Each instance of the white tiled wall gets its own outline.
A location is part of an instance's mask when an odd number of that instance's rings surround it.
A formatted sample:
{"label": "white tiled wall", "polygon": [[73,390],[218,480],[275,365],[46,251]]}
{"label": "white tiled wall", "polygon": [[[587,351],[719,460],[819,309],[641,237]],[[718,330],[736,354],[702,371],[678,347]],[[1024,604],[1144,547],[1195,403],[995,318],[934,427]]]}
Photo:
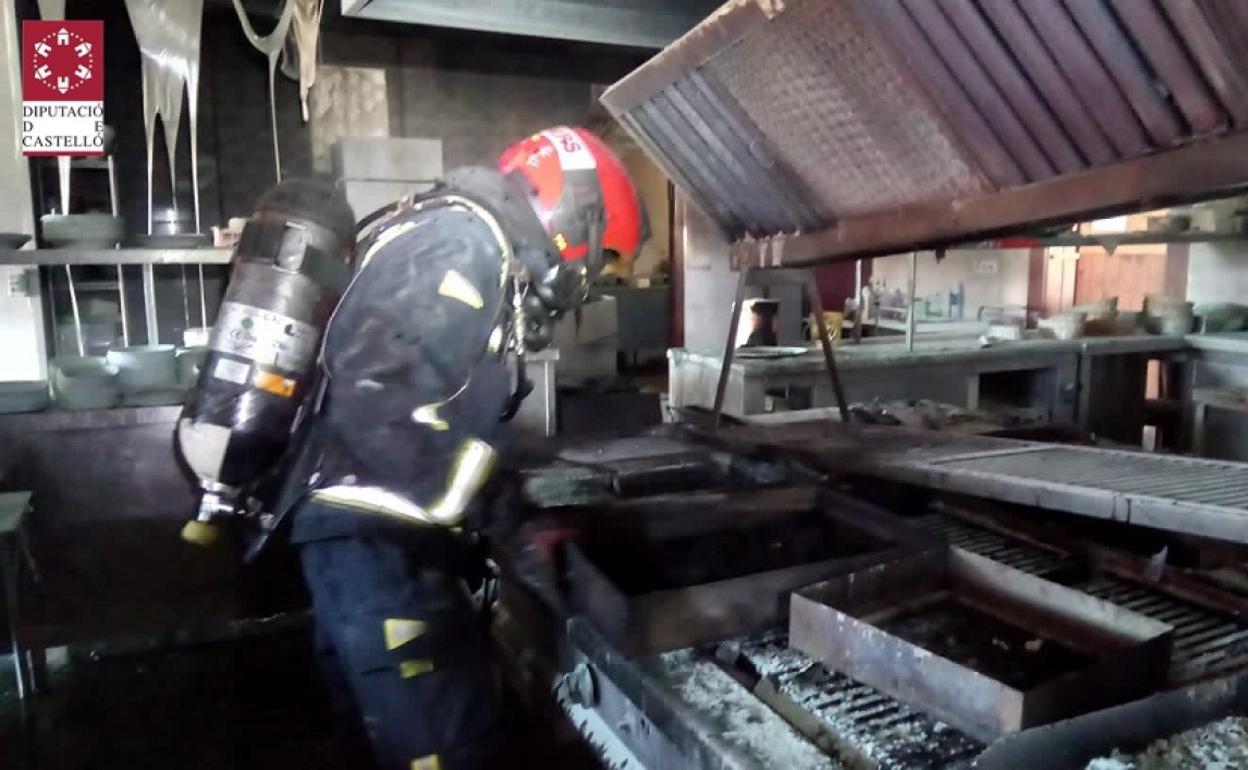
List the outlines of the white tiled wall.
{"label": "white tiled wall", "polygon": [[[965,290],[965,319],[974,320],[980,307],[1026,306],[1028,299],[1029,251],[1025,249],[994,249],[972,250],[948,250],[945,260],[938,263],[933,252],[921,252],[919,256],[916,289],[917,296],[922,297],[935,293],[955,290],[960,282]],[[889,293],[897,290],[906,293],[910,267],[909,254],[874,259],[872,270],[872,283],[883,283]]]}
{"label": "white tiled wall", "polygon": [[1245,303],[1248,298],[1248,242],[1240,243],[1219,243],[1191,244],[1189,253],[1187,298],[1197,303],[1224,302]]}
{"label": "white tiled wall", "polygon": [[[21,155],[18,137],[20,129],[20,75],[14,3],[0,3],[0,181],[0,231],[34,233],[34,227],[27,162]],[[0,265],[0,381],[44,378],[46,369],[41,307],[37,281],[23,281],[22,276],[26,268]],[[13,290],[28,284],[35,293],[33,297],[23,290]]]}

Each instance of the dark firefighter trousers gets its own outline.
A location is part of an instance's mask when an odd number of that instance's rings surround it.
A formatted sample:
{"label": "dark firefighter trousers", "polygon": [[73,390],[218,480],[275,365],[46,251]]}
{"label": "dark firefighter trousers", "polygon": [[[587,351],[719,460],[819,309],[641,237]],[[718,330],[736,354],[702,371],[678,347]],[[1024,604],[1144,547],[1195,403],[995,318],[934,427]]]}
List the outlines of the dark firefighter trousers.
{"label": "dark firefighter trousers", "polygon": [[487,632],[459,577],[427,565],[410,549],[381,532],[298,542],[304,575],[311,594],[321,656],[332,689],[347,688],[381,768],[409,770],[472,770],[510,766],[499,754],[503,749],[502,708],[488,653]]}

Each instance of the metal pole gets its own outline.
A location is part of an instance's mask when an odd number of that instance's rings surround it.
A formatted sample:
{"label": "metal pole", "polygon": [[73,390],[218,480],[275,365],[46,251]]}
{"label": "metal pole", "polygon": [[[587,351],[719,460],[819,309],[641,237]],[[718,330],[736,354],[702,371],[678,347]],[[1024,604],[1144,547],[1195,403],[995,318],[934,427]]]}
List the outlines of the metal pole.
{"label": "metal pole", "polygon": [[[916,323],[915,302],[917,275],[917,268],[918,250],[911,252],[910,269],[908,284],[908,305],[906,335],[907,352],[913,352],[914,348],[915,327]],[[937,252],[943,257],[943,248]]]}
{"label": "metal pole", "polygon": [[842,422],[847,424],[851,420],[845,395],[842,387],[824,317],[824,311],[822,302],[812,270],[805,270],[805,287],[810,299],[816,323],[817,331],[821,344],[826,366]]}
{"label": "metal pole", "polygon": [[145,317],[148,345],[154,345],[159,344],[159,336],[153,267],[151,263],[143,264],[142,275]]}
{"label": "metal pole", "polygon": [[200,309],[201,328],[206,328],[209,326],[206,315],[206,298],[204,268],[202,261],[197,266]]}
{"label": "metal pole", "polygon": [[125,278],[123,266],[119,264],[116,268],[117,281],[123,340],[123,346],[130,347],[130,339],[128,319],[128,308],[127,295],[125,285]]}
{"label": "metal pole", "polygon": [[[122,328],[123,345],[129,348],[130,342],[125,281],[123,265],[119,264],[115,267],[118,286],[118,295]],[[109,155],[106,160],[108,173],[111,210],[114,217],[120,216],[119,201],[117,193],[114,155]]]}
{"label": "metal pole", "polygon": [[720,425],[728,380],[734,354],[737,329],[740,319],[746,289],[753,267],[742,267],[741,269],[734,302],[731,314],[727,337],[714,402],[712,428],[717,429]]}
{"label": "metal pole", "polygon": [[851,337],[852,342],[856,343],[860,342],[862,336],[866,318],[866,303],[863,296],[863,261],[859,258],[855,263],[855,288],[853,301],[854,317],[854,328]]}
{"label": "metal pole", "polygon": [[10,544],[9,539],[16,540],[16,532],[0,541],[0,579],[3,583],[4,604],[8,621],[8,630],[15,672],[17,696],[19,701],[23,701],[29,696],[30,686],[25,657],[25,651],[19,635],[19,626],[18,556],[16,552],[16,542]]}
{"label": "metal pole", "polygon": [[184,263],[180,268],[181,282],[182,300],[184,315],[184,331],[190,327],[189,292],[186,267]]}
{"label": "metal pole", "polygon": [[114,159],[111,154],[107,159],[107,165],[109,181],[111,212],[113,216],[120,216],[118,195],[117,193],[115,169]]}
{"label": "metal pole", "polygon": [[67,278],[70,299],[74,324],[77,347],[79,356],[85,356],[85,347],[80,313],[75,284],[73,279],[71,266],[67,264],[64,267]]}

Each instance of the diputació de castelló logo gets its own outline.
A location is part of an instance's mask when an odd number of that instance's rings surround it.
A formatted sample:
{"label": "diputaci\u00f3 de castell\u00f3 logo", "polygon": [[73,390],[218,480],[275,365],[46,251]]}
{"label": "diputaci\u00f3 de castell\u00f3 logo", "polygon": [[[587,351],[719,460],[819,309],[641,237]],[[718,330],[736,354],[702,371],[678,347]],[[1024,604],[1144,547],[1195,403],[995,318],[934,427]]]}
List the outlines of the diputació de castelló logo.
{"label": "diputaci\u00f3 de castell\u00f3 logo", "polygon": [[29,156],[98,156],[104,153],[104,45],[103,22],[96,20],[75,20],[71,21],[24,21],[22,42],[23,154]]}

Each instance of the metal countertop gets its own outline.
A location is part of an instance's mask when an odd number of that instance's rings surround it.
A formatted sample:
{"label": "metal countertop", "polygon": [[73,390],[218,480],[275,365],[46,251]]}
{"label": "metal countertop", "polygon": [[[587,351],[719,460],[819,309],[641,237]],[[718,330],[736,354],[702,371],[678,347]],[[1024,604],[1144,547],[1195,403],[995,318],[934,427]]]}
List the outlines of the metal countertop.
{"label": "metal countertop", "polygon": [[[839,370],[878,368],[882,366],[912,366],[934,364],[962,364],[978,362],[994,362],[1013,358],[1042,357],[1058,357],[1064,355],[1109,355],[1154,352],[1179,352],[1188,345],[1182,336],[1141,336],[1086,338],[1066,341],[1056,340],[1026,340],[1000,343],[989,347],[981,347],[977,338],[930,340],[918,339],[913,352],[905,351],[904,341],[837,346],[834,351]],[[747,373],[822,371],[825,365],[818,348],[812,348],[807,354],[790,358],[770,359],[745,359],[734,357],[732,368]],[[676,362],[711,364],[718,367],[722,359],[720,355],[677,348],[669,350],[669,358]],[[1248,353],[1248,342],[1243,350]]]}
{"label": "metal countertop", "polygon": [[51,409],[41,412],[0,415],[0,434],[12,434],[69,430],[100,429],[118,428],[167,423],[171,429],[182,409],[182,405],[148,407],[120,407],[109,409],[74,411]]}

